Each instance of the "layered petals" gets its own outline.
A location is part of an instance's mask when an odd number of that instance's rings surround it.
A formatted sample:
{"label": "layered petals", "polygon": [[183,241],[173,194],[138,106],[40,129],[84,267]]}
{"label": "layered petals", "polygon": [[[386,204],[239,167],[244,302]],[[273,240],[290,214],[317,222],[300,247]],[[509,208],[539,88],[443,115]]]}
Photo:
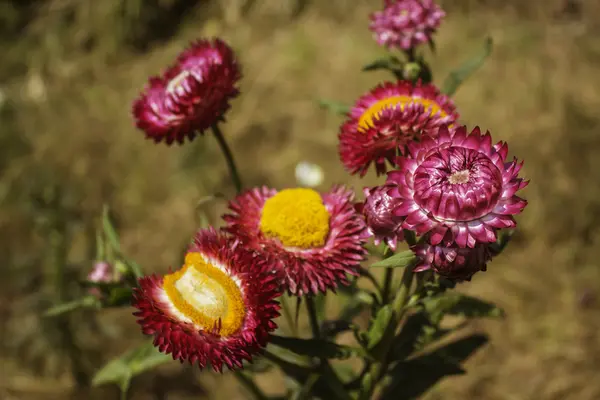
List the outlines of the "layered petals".
{"label": "layered petals", "polygon": [[403,231],[401,225],[394,216],[393,212],[396,202],[394,198],[388,195],[388,187],[364,188],[365,202],[357,204],[357,210],[364,215],[368,231],[374,238],[374,243],[378,245],[383,242],[395,251],[398,242],[404,239]]}
{"label": "layered petals", "polygon": [[432,245],[424,241],[419,244],[411,248],[419,258],[419,262],[415,267],[415,272],[429,270],[433,270],[439,275],[454,281],[470,281],[472,276],[479,271],[486,271],[488,262],[492,259],[492,253],[489,244],[479,244],[472,248],[460,248],[455,246]]}
{"label": "layered petals", "polygon": [[211,40],[199,40],[193,43],[178,56],[176,63],[161,76],[151,77],[146,88],[133,103],[133,113],[137,127],[145,132],[146,136],[157,142],[165,141],[169,145],[174,142],[183,143],[187,137],[190,140],[221,120],[230,106],[228,102],[239,94],[236,84],[241,75],[233,50],[224,42],[219,39]]}
{"label": "layered petals", "polygon": [[299,296],[334,290],[338,284],[348,284],[348,275],[357,275],[360,263],[366,256],[364,245],[369,235],[363,219],[353,207],[353,193],[341,185],[326,193],[319,194],[311,189],[287,189],[279,191],[265,187],[255,188],[240,195],[228,204],[232,213],[224,216],[227,225],[226,230],[243,239],[248,246],[269,254],[278,261],[277,267],[282,276],[282,282],[288,292]]}
{"label": "layered petals", "polygon": [[528,202],[514,194],[529,183],[518,176],[522,164],[515,160],[506,162],[508,147],[503,141],[493,145],[489,132],[483,135],[477,127],[468,135],[465,126],[450,130],[443,126],[435,137],[425,136],[421,141],[408,144],[408,154],[396,158],[397,169],[388,173],[387,183],[391,188],[388,192],[397,202],[394,214],[404,229],[414,230],[419,236],[428,233],[431,245],[443,244],[447,246],[469,247],[473,248],[479,243],[494,243],[497,239],[497,229],[516,227],[514,215],[519,214]]}
{"label": "layered petals", "polygon": [[186,258],[183,268],[162,277],[153,275],[141,278],[134,294],[133,306],[138,310],[134,313],[144,333],[154,337],[154,343],[161,352],[172,355],[173,359],[196,364],[201,368],[211,365],[215,371],[222,371],[224,366],[230,369],[242,368],[244,360],[250,362],[253,356],[260,353],[267,343],[270,333],[277,327],[273,320],[279,316],[279,305],[275,299],[281,294],[280,281],[268,258],[242,246],[240,240],[207,228],[198,232]]}
{"label": "layered petals", "polygon": [[357,100],[348,117],[341,127],[339,135],[339,152],[341,160],[347,170],[353,174],[365,175],[372,163],[378,175],[384,174],[387,170],[387,164],[392,163],[397,154],[404,152],[407,144],[423,135],[435,135],[441,125],[454,123],[459,117],[452,100],[443,94],[432,84],[413,83],[409,81],[399,81],[395,83],[388,82],[381,84]]}
{"label": "layered petals", "polygon": [[445,16],[445,12],[432,0],[386,0],[384,10],[375,12],[371,16],[371,21],[370,28],[379,44],[388,48],[396,48],[404,50],[411,49],[420,44],[429,42]]}

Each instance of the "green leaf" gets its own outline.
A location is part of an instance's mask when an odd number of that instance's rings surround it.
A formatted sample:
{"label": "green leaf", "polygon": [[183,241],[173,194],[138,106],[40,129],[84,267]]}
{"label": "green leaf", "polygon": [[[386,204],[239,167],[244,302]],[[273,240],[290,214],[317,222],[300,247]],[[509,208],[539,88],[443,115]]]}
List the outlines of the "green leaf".
{"label": "green leaf", "polygon": [[389,70],[402,70],[402,62],[396,57],[390,56],[392,57],[386,57],[377,59],[374,61],[366,65],[362,69],[362,71],[372,71],[384,69]]}
{"label": "green leaf", "polygon": [[410,356],[417,348],[419,338],[423,332],[424,328],[431,324],[424,311],[420,311],[409,316],[401,328],[399,334],[395,337],[392,351],[393,353],[392,360],[403,360]]}
{"label": "green leaf", "polygon": [[392,379],[381,395],[380,400],[410,400],[419,398],[445,376],[460,375],[466,373],[460,364],[470,357],[478,349],[488,342],[487,335],[474,334],[446,345],[436,350],[396,364],[389,374]]}
{"label": "green leaf", "polygon": [[346,359],[354,355],[358,355],[363,353],[362,349],[337,344],[330,341],[318,339],[304,339],[271,335],[271,342],[272,344],[286,349],[299,355],[310,357],[316,357],[330,359]]}
{"label": "green leaf", "polygon": [[95,260],[97,261],[101,261],[105,259],[106,254],[105,249],[105,245],[103,236],[102,231],[98,228],[97,227],[96,234],[96,256]]}
{"label": "green leaf", "polygon": [[109,299],[108,297],[107,305],[114,307],[124,306],[131,305],[133,293],[132,288],[122,287],[115,287],[110,290]]}
{"label": "green leaf", "polygon": [[350,111],[351,107],[345,104],[339,102],[327,100],[321,99],[323,100],[319,100],[319,106],[322,108],[327,109],[337,114],[346,116]]}
{"label": "green leaf", "polygon": [[140,346],[125,353],[120,357],[109,362],[96,373],[92,380],[92,386],[98,386],[111,383],[115,384],[121,388],[122,393],[126,393],[129,387],[132,378],[167,362],[173,361],[170,356],[161,353],[153,346],[152,342],[147,342]]}
{"label": "green leaf", "polygon": [[476,318],[489,317],[496,318],[505,316],[503,310],[492,303],[480,299],[455,292],[445,292],[435,296],[423,299],[422,304],[424,308],[434,323],[439,323],[444,315],[457,315],[469,318]]}
{"label": "green leaf", "polygon": [[371,265],[371,267],[378,268],[382,267],[385,268],[402,268],[407,266],[415,262],[417,258],[411,250],[407,250],[402,252],[395,254],[383,260],[377,262]]}
{"label": "green leaf", "polygon": [[485,60],[491,55],[493,44],[493,40],[489,37],[485,39],[483,50],[457,69],[451,72],[444,82],[442,92],[449,96],[453,95],[461,84],[465,80],[484,64]]}
{"label": "green leaf", "polygon": [[381,341],[392,320],[393,315],[393,311],[391,305],[386,305],[378,311],[372,324],[368,332],[368,338],[367,349],[373,349]]}
{"label": "green leaf", "polygon": [[94,308],[99,306],[98,300],[93,296],[87,296],[82,298],[69,302],[57,305],[52,307],[45,312],[43,316],[49,317],[53,317],[69,312],[73,311],[80,308]]}
{"label": "green leaf", "polygon": [[311,394],[312,389],[314,385],[318,382],[319,378],[319,374],[310,374],[305,383],[291,396],[291,400],[308,400],[314,398]]}
{"label": "green leaf", "polygon": [[102,224],[103,228],[105,237],[108,239],[108,243],[115,253],[120,254],[120,241],[119,236],[114,227],[109,215],[109,209],[107,205],[103,206]]}

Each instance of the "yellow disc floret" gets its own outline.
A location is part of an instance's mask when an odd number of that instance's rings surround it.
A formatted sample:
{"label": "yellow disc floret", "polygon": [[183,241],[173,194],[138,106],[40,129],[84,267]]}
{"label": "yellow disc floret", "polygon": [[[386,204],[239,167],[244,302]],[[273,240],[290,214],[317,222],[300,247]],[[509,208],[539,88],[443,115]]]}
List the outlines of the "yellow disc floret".
{"label": "yellow disc floret", "polygon": [[219,333],[222,336],[228,336],[236,332],[242,327],[246,312],[242,294],[240,288],[230,276],[220,269],[210,263],[199,253],[187,253],[185,263],[181,269],[163,278],[163,288],[175,308],[201,329],[207,331],[212,331],[214,327],[221,325]]}
{"label": "yellow disc floret", "polygon": [[264,205],[260,222],[260,228],[265,236],[279,239],[284,246],[305,249],[309,248],[322,247],[326,242],[329,232],[329,213],[326,208],[319,193],[311,189],[301,188],[283,190],[267,200]]}
{"label": "yellow disc floret", "polygon": [[380,100],[369,107],[361,116],[358,123],[360,130],[367,130],[368,128],[373,126],[374,120],[378,119],[382,111],[386,109],[398,106],[402,109],[409,103],[418,103],[423,105],[426,110],[430,110],[430,115],[434,115],[440,112],[440,116],[443,117],[448,116],[435,101],[417,97],[399,95],[397,96],[393,96]]}

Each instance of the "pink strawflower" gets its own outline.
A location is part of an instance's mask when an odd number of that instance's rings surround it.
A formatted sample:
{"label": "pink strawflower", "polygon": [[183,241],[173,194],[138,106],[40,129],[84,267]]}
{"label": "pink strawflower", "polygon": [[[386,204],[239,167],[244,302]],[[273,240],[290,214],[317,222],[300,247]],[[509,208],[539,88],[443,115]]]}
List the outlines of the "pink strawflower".
{"label": "pink strawflower", "polygon": [[393,210],[397,201],[388,194],[389,188],[384,186],[369,188],[364,188],[365,201],[356,205],[357,210],[364,216],[369,234],[374,237],[374,242],[377,246],[382,242],[386,243],[391,249],[395,250],[398,242],[404,239],[403,231],[400,222],[393,216]]}
{"label": "pink strawflower", "polygon": [[478,244],[473,248],[460,248],[456,246],[447,247],[442,245],[435,246],[423,241],[423,242],[411,248],[420,259],[414,270],[416,272],[424,271],[430,269],[434,271],[439,275],[454,281],[470,281],[472,276],[479,271],[486,271],[487,267],[486,264],[493,258],[488,244]]}
{"label": "pink strawflower", "polygon": [[419,236],[429,232],[430,245],[454,246],[474,248],[479,243],[496,243],[498,229],[516,227],[514,215],[519,214],[528,202],[517,196],[516,192],[527,186],[528,182],[517,176],[523,164],[514,159],[507,163],[508,146],[503,141],[493,145],[489,132],[482,136],[478,126],[469,134],[464,126],[450,131],[445,126],[440,129],[436,138],[426,136],[408,145],[408,154],[397,158],[397,170],[389,172],[387,182],[392,188],[388,193],[399,202],[393,213],[401,221],[404,229],[414,230]]}
{"label": "pink strawflower", "polygon": [[209,365],[216,371],[221,372],[223,368],[238,369],[243,368],[243,361],[251,361],[254,356],[262,352],[269,339],[269,335],[277,326],[273,319],[278,318],[280,306],[275,299],[281,295],[279,280],[269,259],[243,246],[238,239],[216,232],[213,228],[199,231],[182,268],[163,277],[149,276],[140,279],[138,287],[134,289],[133,305],[137,310],[134,314],[142,328],[143,333],[154,337],[154,344],[161,352],[172,355],[173,359],[198,365],[201,369]]}
{"label": "pink strawflower", "polygon": [[374,33],[375,38],[379,44],[389,48],[395,48],[406,50],[413,48],[419,44],[429,42],[445,16],[445,12],[432,0],[386,0],[383,11],[374,12],[371,16],[371,21],[370,28]]}
{"label": "pink strawflower", "polygon": [[350,173],[364,176],[373,162],[377,173],[381,175],[387,171],[387,163],[392,163],[398,152],[403,152],[407,144],[425,134],[435,135],[441,125],[454,123],[459,117],[454,104],[450,98],[444,95],[432,84],[413,83],[409,81],[399,81],[395,83],[387,82],[379,85],[358,99],[350,112],[347,120],[341,127],[339,137],[339,152],[342,163]]}
{"label": "pink strawflower", "polygon": [[246,245],[271,256],[279,261],[276,266],[282,277],[282,283],[289,293],[300,296],[333,290],[340,284],[348,284],[348,275],[358,275],[359,264],[366,256],[364,245],[369,236],[363,219],[353,206],[353,192],[341,186],[321,194],[311,189],[305,188],[286,189],[279,191],[265,187],[255,188],[240,195],[228,204],[232,213],[224,216],[228,231],[245,240]]}
{"label": "pink strawflower", "polygon": [[187,138],[191,140],[222,119],[229,106],[229,101],[240,93],[236,86],[241,74],[234,53],[226,43],[219,39],[211,40],[199,40],[193,43],[179,55],[174,66],[168,68],[162,76],[151,77],[147,87],[133,103],[133,113],[137,127],[145,132],[146,136],[157,142],[165,141],[169,145],[175,142],[182,144]]}
{"label": "pink strawflower", "polygon": [[[88,282],[97,283],[116,283],[122,280],[123,277],[122,274],[115,270],[113,264],[103,261],[96,261],[93,266],[86,278]],[[102,291],[96,287],[92,287],[87,291],[91,294],[98,297],[102,297]]]}

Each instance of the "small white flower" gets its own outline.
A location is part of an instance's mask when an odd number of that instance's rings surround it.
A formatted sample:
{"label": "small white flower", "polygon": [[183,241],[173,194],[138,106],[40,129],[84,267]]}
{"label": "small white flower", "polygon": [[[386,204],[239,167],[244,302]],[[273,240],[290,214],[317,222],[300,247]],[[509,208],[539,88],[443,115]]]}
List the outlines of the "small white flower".
{"label": "small white flower", "polygon": [[300,186],[311,187],[315,187],[321,184],[324,178],[324,174],[322,168],[318,165],[304,161],[298,163],[295,169],[295,175],[297,182]]}

